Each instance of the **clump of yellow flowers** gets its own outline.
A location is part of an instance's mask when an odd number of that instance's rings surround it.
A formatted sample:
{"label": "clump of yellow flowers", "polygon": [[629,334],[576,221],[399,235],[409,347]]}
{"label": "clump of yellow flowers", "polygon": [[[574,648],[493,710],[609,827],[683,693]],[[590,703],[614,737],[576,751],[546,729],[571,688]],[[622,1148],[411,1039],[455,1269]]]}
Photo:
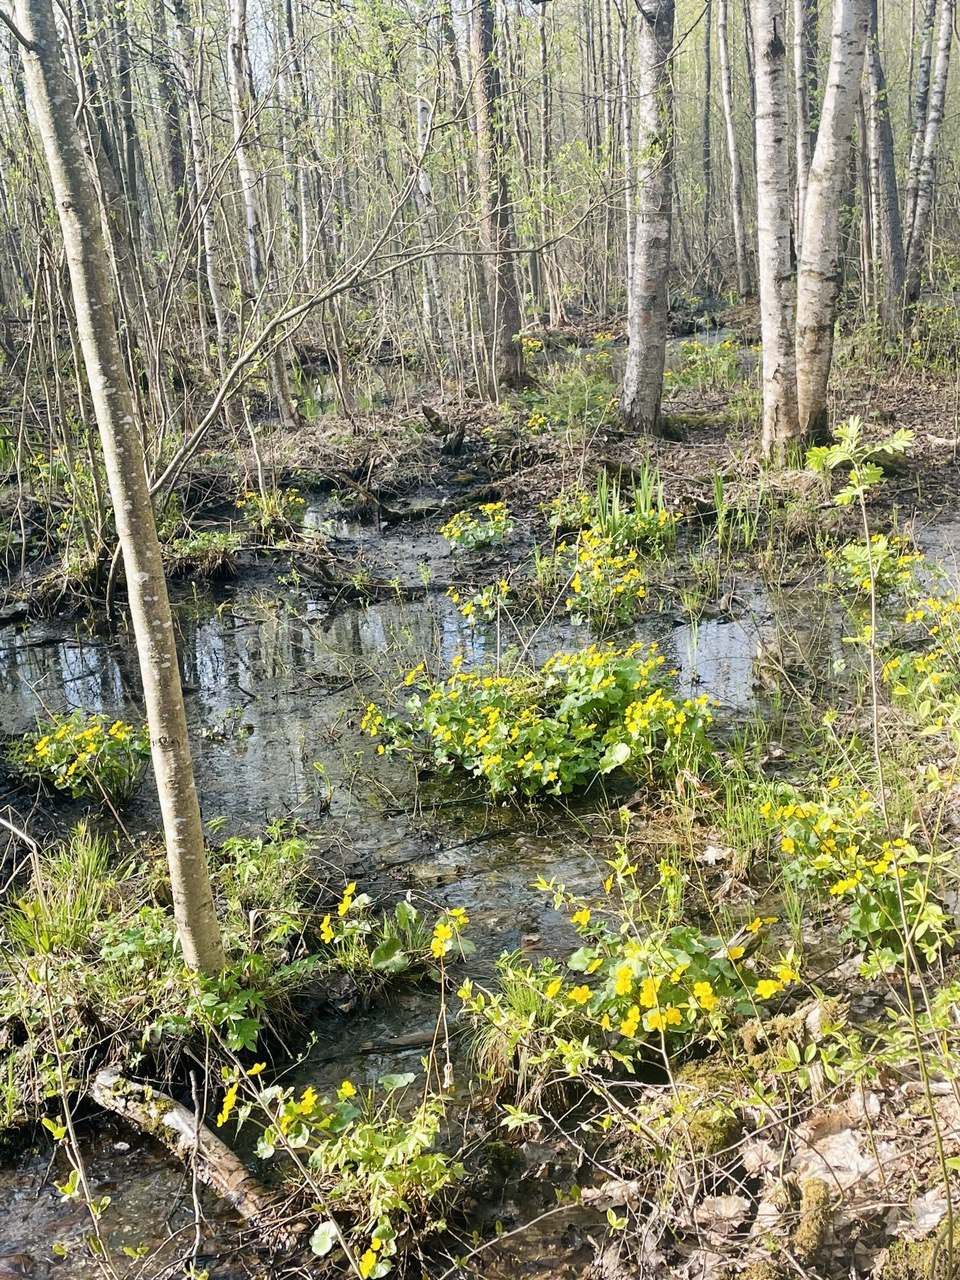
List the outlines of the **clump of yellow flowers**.
{"label": "clump of yellow flowers", "polygon": [[757,1003],[777,997],[801,977],[792,948],[771,955],[767,936],[777,917],[756,915],[727,939],[705,933],[695,924],[682,922],[682,872],[671,863],[660,863],[658,891],[638,884],[640,868],[632,862],[626,844],[619,843],[600,905],[591,905],[553,880],[540,880],[540,888],[552,894],[555,908],[567,914],[582,943],[563,963],[551,958],[535,964],[510,954],[500,959],[498,989],[486,992],[467,980],[459,990],[467,1012],[481,1028],[491,1064],[493,1044],[501,1061],[515,1061],[526,1052],[528,1064],[575,1075],[619,1061],[630,1065],[646,1048],[667,1050],[699,1040],[721,1039],[732,1017],[755,1015]]}
{"label": "clump of yellow flowers", "polygon": [[137,788],[149,753],[149,738],[145,728],[132,725],[120,719],[78,709],[68,715],[54,715],[12,750],[10,759],[24,780],[34,779],[77,798],[90,798],[117,805],[129,798]]}
{"label": "clump of yellow flowers", "polygon": [[440,530],[441,535],[460,549],[471,550],[504,542],[508,539],[513,529],[513,521],[504,502],[482,504],[476,513],[461,511],[450,518]]}
{"label": "clump of yellow flowers", "polygon": [[919,847],[910,828],[893,835],[880,804],[869,793],[834,776],[813,795],[788,786],[781,787],[777,799],[760,804],[759,813],[773,828],[787,879],[803,890],[815,890],[840,904],[844,917],[839,938],[854,943],[865,956],[867,971],[884,970],[902,962],[907,941],[930,962],[953,937],[950,918],[936,898],[935,869],[948,858],[932,849]]}
{"label": "clump of yellow flowers", "polygon": [[672,675],[656,645],[631,644],[625,648],[594,644],[576,652],[557,652],[541,667],[465,669],[460,658],[454,658],[452,674],[445,680],[433,678],[421,666],[404,682],[417,690],[406,704],[408,719],[388,716],[371,703],[360,726],[388,750],[404,748],[429,757],[436,766],[449,769],[458,767],[483,780],[492,794],[568,794],[621,767],[638,776],[673,781],[682,772],[696,777],[713,759],[704,733],[712,718],[708,697],[681,698],[672,691]]}

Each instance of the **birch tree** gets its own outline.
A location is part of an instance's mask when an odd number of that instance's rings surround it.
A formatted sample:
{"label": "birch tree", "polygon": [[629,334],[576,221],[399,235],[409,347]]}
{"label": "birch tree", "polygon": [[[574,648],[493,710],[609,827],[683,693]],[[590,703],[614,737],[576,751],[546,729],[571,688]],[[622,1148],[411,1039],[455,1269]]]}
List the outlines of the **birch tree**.
{"label": "birch tree", "polygon": [[636,432],[655,434],[660,428],[661,402],[669,312],[668,282],[671,254],[673,175],[673,108],[671,74],[675,12],[674,0],[638,0],[637,101],[634,122],[638,158],[636,182],[636,212],[628,317],[628,352],[621,406],[625,424]]}
{"label": "birch tree", "polygon": [[762,350],[762,419],[761,446],[765,457],[781,463],[800,436],[797,393],[795,340],[796,288],[789,161],[785,29],[785,0],[753,0],[753,29],[755,52],[758,255]]}
{"label": "birch tree", "polygon": [[930,88],[912,205],[908,211],[909,220],[906,229],[905,303],[909,308],[919,297],[927,237],[932,216],[936,182],[937,153],[944,117],[944,106],[948,82],[956,5],[956,0],[940,0],[936,58]]}
{"label": "birch tree", "polygon": [[26,86],[50,175],[70,279],[78,337],[100,435],[121,548],[145,702],[171,878],[175,916],[185,959],[189,965],[211,975],[223,967],[224,957],[208,871],[170,609],[133,398],[117,334],[114,293],[96,193],[77,123],[78,95],[63,68],[52,0],[16,0],[12,19],[20,45]]}
{"label": "birch tree", "polygon": [[475,65],[474,98],[476,122],[477,168],[481,208],[481,245],[485,255],[487,284],[488,391],[496,397],[498,384],[515,384],[522,378],[524,360],[519,336],[522,325],[514,249],[514,238],[504,152],[505,143],[504,110],[500,70],[495,51],[494,0],[477,0],[471,17]]}
{"label": "birch tree", "polygon": [[720,68],[721,94],[729,171],[729,193],[738,289],[742,299],[750,294],[750,268],[744,222],[744,210],[742,189],[743,175],[735,124],[733,90],[728,28],[728,0],[718,0],[718,48]]}
{"label": "birch tree", "polygon": [[833,342],[839,281],[839,228],[842,190],[850,159],[853,131],[870,22],[869,0],[834,0],[830,62],[816,144],[808,178],[797,289],[797,385],[800,435],[805,439],[820,439],[827,434],[827,390],[833,352]]}

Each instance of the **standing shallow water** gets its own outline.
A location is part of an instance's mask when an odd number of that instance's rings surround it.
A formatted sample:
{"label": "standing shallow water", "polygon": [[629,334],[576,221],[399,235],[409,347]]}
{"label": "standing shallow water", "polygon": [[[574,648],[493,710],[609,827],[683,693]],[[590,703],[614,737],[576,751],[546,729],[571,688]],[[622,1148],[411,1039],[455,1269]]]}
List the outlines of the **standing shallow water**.
{"label": "standing shallow water", "polygon": [[[319,862],[388,901],[410,890],[437,905],[466,907],[481,965],[489,966],[503,950],[551,953],[572,941],[569,926],[530,885],[542,873],[588,893],[599,883],[608,834],[594,807],[580,811],[548,806],[528,811],[485,801],[467,786],[433,783],[419,787],[407,767],[372,755],[358,725],[364,703],[387,695],[403,671],[424,660],[446,664],[458,651],[469,664],[497,654],[495,627],[472,628],[439,586],[419,597],[345,608],[331,615],[325,598],[278,574],[253,586],[241,581],[208,593],[184,591],[174,604],[204,820],[224,833],[257,834],[269,819],[292,814],[316,832]],[[55,620],[0,632],[0,734],[22,735],[42,711],[88,710],[139,718],[135,665],[126,637]],[[202,1232],[201,1254],[218,1259],[209,1274],[229,1278],[238,1238],[228,1216],[202,1196],[204,1227],[198,1228],[189,1177],[154,1144],[101,1117],[81,1112],[80,1131],[96,1194],[111,1194],[110,1239],[183,1253],[195,1229]],[[637,629],[638,638],[658,640],[686,691],[712,695],[728,722],[752,711],[759,662],[784,633],[761,592],[738,601],[739,616],[680,623],[666,614],[652,614]],[[291,1078],[323,1088],[345,1078],[370,1082],[387,1071],[418,1070],[423,1036],[434,1027],[435,1001],[414,988],[347,1018],[319,1017],[314,1046]],[[52,1245],[79,1236],[87,1222],[54,1188],[49,1149],[42,1143],[0,1165],[0,1275],[93,1274],[93,1264],[56,1258]],[[555,622],[516,636],[533,660],[590,642],[586,631]],[[413,565],[429,580],[450,572],[438,539],[405,539],[397,573],[414,582]],[[133,842],[159,825],[149,782],[123,818]],[[49,830],[54,820],[46,810],[35,815],[34,830]],[[529,1261],[537,1257],[536,1234],[522,1239]],[[381,552],[368,534],[363,549]]]}

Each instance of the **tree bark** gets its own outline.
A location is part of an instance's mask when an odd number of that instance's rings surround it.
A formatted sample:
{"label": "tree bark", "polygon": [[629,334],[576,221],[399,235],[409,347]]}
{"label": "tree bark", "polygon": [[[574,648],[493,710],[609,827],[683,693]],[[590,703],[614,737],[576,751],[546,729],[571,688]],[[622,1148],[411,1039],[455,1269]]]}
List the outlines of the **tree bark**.
{"label": "tree bark", "polygon": [[948,83],[956,0],[941,0],[936,59],[930,88],[912,219],[908,227],[906,252],[905,305],[910,309],[919,298],[927,239],[932,214],[936,184],[936,164],[939,140],[944,118],[944,103]]}
{"label": "tree bark", "polygon": [[816,142],[817,129],[814,117],[814,107],[818,76],[817,64],[819,15],[818,0],[794,0],[794,63],[796,131],[796,237],[798,245],[802,243],[804,217],[809,171]]}
{"label": "tree bark", "polygon": [[111,275],[94,187],[76,121],[77,95],[63,68],[52,0],[15,0],[16,23],[26,43],[21,47],[26,83],[50,173],[71,282],[79,340],[100,435],[121,548],[141,674],[172,883],[175,916],[186,962],[208,974],[222,969],[224,958],[207,866],[199,806],[196,794],[171,614],[147,480],[143,448],[128,378],[117,336]]}
{"label": "tree bark", "polygon": [[[937,0],[925,0],[924,4],[919,57],[917,63],[913,111],[913,127],[905,187],[903,224],[905,236],[909,237],[915,215],[917,192],[926,128],[929,102],[933,51],[933,37]],[[910,30],[912,59],[914,26],[912,16]]]}
{"label": "tree bark", "polygon": [[504,162],[505,135],[500,71],[494,48],[494,0],[476,0],[472,18],[472,37],[475,62],[474,103],[476,122],[477,170],[481,210],[481,247],[485,256],[488,306],[487,327],[488,361],[488,393],[495,399],[499,385],[515,385],[523,379],[524,364],[520,335],[522,323],[514,253],[515,249],[509,190]]}
{"label": "tree bark", "polygon": [[833,352],[833,340],[839,282],[839,220],[843,185],[850,166],[853,131],[870,22],[869,0],[834,0],[830,62],[817,140],[809,175],[797,294],[797,379],[800,431],[804,439],[824,440],[828,433],[827,390]]}
{"label": "tree bark", "polygon": [[880,319],[885,333],[892,337],[901,332],[903,316],[902,310],[905,279],[905,256],[896,171],[896,161],[888,91],[877,40],[877,0],[872,0],[872,34],[867,53],[867,71],[870,107],[871,162],[875,171],[874,189],[877,207],[875,215],[878,283],[875,292]]}
{"label": "tree bark", "polygon": [[762,350],[762,382],[763,410],[761,444],[764,456],[780,464],[800,437],[797,396],[795,338],[796,294],[794,247],[791,231],[792,212],[789,171],[785,31],[785,0],[753,0],[753,23],[755,54],[758,251]]}
{"label": "tree bark", "polygon": [[640,433],[655,434],[660,430],[661,402],[669,312],[668,281],[671,255],[673,178],[673,105],[671,71],[675,9],[674,0],[638,0],[637,90],[638,100],[635,115],[635,143],[638,154],[636,189],[636,218],[633,251],[634,259],[628,313],[629,342],[621,405],[625,425]]}
{"label": "tree bark", "polygon": [[[245,212],[248,266],[254,309],[262,316],[266,314],[273,273],[261,226],[261,202],[258,189],[259,179],[250,150],[251,98],[251,75],[247,41],[247,0],[230,0],[227,58],[227,79],[233,124],[234,148]],[[298,431],[300,423],[291,392],[282,348],[278,347],[269,356],[271,382],[282,424],[289,431]]]}
{"label": "tree bark", "polygon": [[730,177],[730,200],[738,289],[741,298],[746,298],[750,292],[750,269],[744,221],[742,186],[742,166],[737,142],[728,33],[728,0],[718,0],[718,46],[720,67],[721,91]]}

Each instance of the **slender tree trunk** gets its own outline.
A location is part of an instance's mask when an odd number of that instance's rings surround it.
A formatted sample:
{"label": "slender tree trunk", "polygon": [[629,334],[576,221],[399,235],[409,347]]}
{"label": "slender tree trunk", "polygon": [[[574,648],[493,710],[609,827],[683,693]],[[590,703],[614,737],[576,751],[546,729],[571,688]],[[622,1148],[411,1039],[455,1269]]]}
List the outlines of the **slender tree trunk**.
{"label": "slender tree trunk", "polygon": [[730,204],[737,274],[737,287],[742,299],[750,294],[750,270],[744,220],[742,186],[742,168],[737,140],[733,96],[728,31],[728,0],[718,0],[718,46],[720,66],[721,91],[730,177]]}
{"label": "slender tree trunk", "polygon": [[879,280],[876,292],[877,304],[884,332],[894,337],[902,330],[902,312],[905,277],[905,254],[897,182],[895,148],[886,80],[877,41],[877,0],[872,0],[872,35],[867,52],[867,72],[870,102],[871,157],[875,170],[876,213],[875,217]]}
{"label": "slender tree trunk", "polygon": [[488,393],[496,397],[498,386],[515,384],[522,380],[524,361],[519,337],[522,325],[514,250],[514,241],[509,192],[504,161],[505,135],[500,71],[494,50],[494,0],[477,0],[473,11],[472,34],[475,63],[474,100],[476,120],[477,168],[481,208],[481,244],[487,263],[488,326]]}
{"label": "slender tree trunk", "polygon": [[765,457],[782,463],[799,436],[795,343],[796,291],[794,247],[791,232],[791,201],[788,144],[785,26],[785,0],[753,0],[753,25],[755,54],[758,253],[762,348],[763,415],[761,445]]}
{"label": "slender tree trunk", "polygon": [[126,575],[129,603],[138,653],[171,876],[175,915],[186,962],[208,974],[222,969],[224,958],[205,854],[203,832],[192,766],[171,614],[147,480],[144,453],[127,375],[117,336],[110,268],[102,232],[97,200],[76,120],[77,95],[62,66],[52,0],[16,0],[16,22],[27,45],[21,49],[26,81],[50,173],[73,292],[77,330],[99,429]]}
{"label": "slender tree trunk", "polygon": [[[933,53],[933,39],[937,0],[925,0],[921,30],[920,50],[916,71],[916,85],[914,93],[912,139],[905,186],[903,223],[905,238],[908,238],[914,222],[919,178],[928,114]],[[911,21],[911,59],[914,51],[913,37],[914,27]]]}
{"label": "slender tree trunk", "polygon": [[[245,211],[248,267],[254,306],[260,314],[266,314],[273,271],[264,242],[258,174],[253,161],[249,132],[251,121],[251,76],[247,40],[247,0],[231,0],[227,54],[227,78],[233,125],[234,149]],[[282,348],[278,347],[270,356],[269,363],[272,388],[277,402],[280,419],[287,431],[296,431],[300,424],[291,392]]]}
{"label": "slender tree trunk", "polygon": [[907,235],[905,285],[905,304],[909,308],[915,304],[920,292],[928,232],[932,216],[936,184],[936,170],[938,146],[944,118],[944,106],[949,74],[956,0],[941,0],[936,58],[930,89],[912,220]]}
{"label": "slender tree trunk", "polygon": [[828,433],[827,388],[832,361],[834,329],[840,273],[839,246],[839,219],[844,181],[850,166],[853,132],[870,23],[869,0],[834,0],[830,63],[816,146],[809,174],[805,220],[798,275],[797,308],[797,384],[801,435],[806,439],[822,440]]}
{"label": "slender tree trunk", "polygon": [[704,29],[703,36],[704,82],[701,124],[701,161],[704,189],[704,200],[702,214],[704,245],[708,263],[712,256],[710,252],[710,239],[712,232],[713,176],[713,149],[711,112],[712,106],[712,22],[713,0],[705,0],[703,16]]}
{"label": "slender tree trunk", "polygon": [[163,153],[174,213],[179,222],[188,204],[187,168],[183,137],[183,125],[180,92],[173,70],[171,53],[168,41],[165,0],[155,0],[152,26],[153,58],[156,67],[163,128]]}
{"label": "slender tree trunk", "polygon": [[204,273],[217,335],[217,360],[221,376],[225,371],[229,349],[226,322],[226,307],[219,272],[219,256],[216,237],[213,199],[206,158],[206,146],[196,78],[194,34],[187,0],[174,0],[174,13],[178,42],[178,62],[187,102],[188,132],[203,251]]}
{"label": "slender tree trunk", "polygon": [[618,57],[621,98],[622,165],[624,194],[625,232],[625,279],[628,304],[632,296],[632,287],[634,256],[635,211],[634,203],[635,197],[634,185],[635,159],[632,140],[633,134],[633,104],[629,47],[629,37],[631,9],[628,0],[624,0],[622,7],[618,6],[619,18]]}
{"label": "slender tree trunk", "polygon": [[818,0],[794,0],[794,55],[796,151],[796,236],[798,245],[802,242],[808,176],[816,140],[817,131],[814,112],[818,75],[817,63],[819,15]]}
{"label": "slender tree trunk", "polygon": [[673,162],[673,108],[671,66],[675,12],[674,0],[638,0],[637,90],[639,99],[635,116],[636,147],[638,155],[633,273],[629,312],[629,343],[621,406],[626,425],[637,432],[652,434],[659,432],[669,304],[668,286],[672,233]]}

